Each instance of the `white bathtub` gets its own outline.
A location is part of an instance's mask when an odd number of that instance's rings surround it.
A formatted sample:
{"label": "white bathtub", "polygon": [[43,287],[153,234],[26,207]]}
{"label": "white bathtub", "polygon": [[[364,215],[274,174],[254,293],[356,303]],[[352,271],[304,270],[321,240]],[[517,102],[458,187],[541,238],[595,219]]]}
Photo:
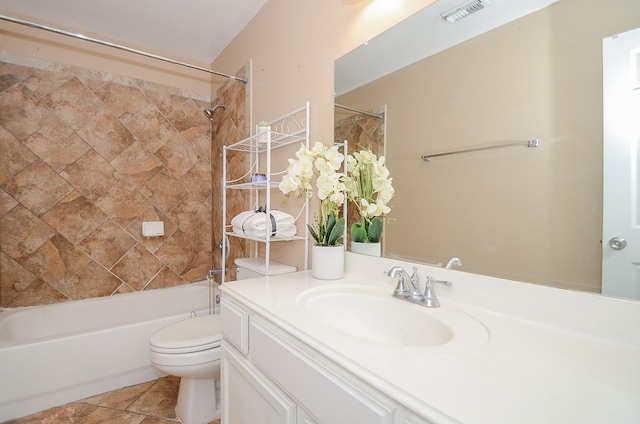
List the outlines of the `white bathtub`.
{"label": "white bathtub", "polygon": [[209,313],[209,290],[207,281],[177,287],[42,306],[4,310],[0,312],[0,422],[19,417],[105,392],[155,379],[163,375],[152,366],[149,358],[148,339],[155,331],[171,323],[188,318],[193,310],[199,316]]}

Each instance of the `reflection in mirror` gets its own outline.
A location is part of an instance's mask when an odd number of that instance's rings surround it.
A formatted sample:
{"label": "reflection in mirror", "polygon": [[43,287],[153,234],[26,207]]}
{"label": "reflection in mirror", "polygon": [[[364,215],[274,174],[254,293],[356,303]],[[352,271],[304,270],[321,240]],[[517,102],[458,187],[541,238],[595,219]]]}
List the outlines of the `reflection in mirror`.
{"label": "reflection in mirror", "polygon": [[[384,107],[376,108],[366,111],[335,103],[334,126],[334,142],[341,143],[347,139],[347,153],[352,154],[356,151],[364,149],[368,149],[378,156],[384,155]],[[356,208],[350,204],[347,209],[347,222],[349,227],[354,223],[361,220]],[[347,236],[346,245],[351,246],[351,233],[350,228],[347,228]]]}
{"label": "reflection in mirror", "polygon": [[[454,256],[462,258],[464,271],[591,292],[601,292],[602,230],[602,38],[640,26],[640,2],[633,0],[562,0],[363,85],[345,92],[337,89],[336,103],[367,111],[386,107],[384,129],[385,153],[397,193],[392,203],[392,221],[385,226],[385,255],[429,263],[445,262]],[[540,139],[540,147],[533,149],[516,146],[443,156],[424,162],[421,155],[507,142],[525,142],[530,139]],[[430,22],[434,25],[474,26],[494,11],[489,7],[454,24]],[[348,70],[340,63],[376,43],[368,43],[336,62],[336,87],[344,81]],[[427,8],[449,8],[448,2],[437,2]],[[348,135],[335,136],[352,142]]]}

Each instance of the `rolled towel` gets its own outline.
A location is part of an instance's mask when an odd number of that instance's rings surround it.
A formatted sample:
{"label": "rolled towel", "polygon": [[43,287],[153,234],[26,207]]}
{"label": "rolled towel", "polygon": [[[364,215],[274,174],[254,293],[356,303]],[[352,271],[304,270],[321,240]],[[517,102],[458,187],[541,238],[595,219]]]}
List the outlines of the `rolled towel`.
{"label": "rolled towel", "polygon": [[[297,232],[296,226],[291,225],[280,228],[279,226],[277,229],[276,234],[272,234],[272,238],[286,238],[295,236]],[[243,230],[237,227],[233,227],[233,231],[237,234],[243,235],[254,238],[266,238],[266,230]]]}
{"label": "rolled towel", "polygon": [[235,227],[242,229],[243,224],[247,218],[251,216],[256,214],[256,212],[254,211],[244,211],[234,217],[231,221],[232,226]]}
{"label": "rolled towel", "polygon": [[[241,226],[245,231],[262,230],[267,230],[268,222],[266,215],[263,213],[255,213],[246,217]],[[270,225],[275,227],[277,232],[281,226],[292,225],[295,223],[295,219],[290,215],[280,211],[274,210],[270,212],[272,217]]]}
{"label": "rolled towel", "polygon": [[[246,211],[242,212],[232,219],[231,223],[234,232],[252,237],[266,237],[266,233],[268,226],[267,216],[265,215],[265,211],[262,207],[256,211]],[[289,214],[278,210],[271,210],[270,227],[274,229],[272,236],[281,235],[281,236],[290,237],[295,235],[297,231],[295,224],[295,218]]]}

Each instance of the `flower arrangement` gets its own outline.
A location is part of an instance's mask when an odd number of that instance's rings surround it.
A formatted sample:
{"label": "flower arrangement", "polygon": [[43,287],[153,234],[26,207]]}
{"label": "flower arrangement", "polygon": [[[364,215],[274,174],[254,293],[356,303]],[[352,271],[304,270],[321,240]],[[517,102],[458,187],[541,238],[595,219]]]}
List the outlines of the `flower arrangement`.
{"label": "flower arrangement", "polygon": [[380,217],[390,212],[389,202],[394,194],[392,183],[389,172],[384,164],[385,160],[384,156],[377,157],[371,150],[365,149],[347,156],[347,174],[344,179],[348,199],[354,202],[362,221],[353,224],[351,228],[352,241],[376,243],[380,241],[382,230],[382,221]]}
{"label": "flower arrangement", "polygon": [[316,224],[308,224],[309,231],[318,246],[336,246],[343,237],[345,222],[345,218],[339,218],[339,209],[345,200],[345,185],[343,181],[345,177],[344,173],[339,171],[344,161],[344,155],[339,152],[337,146],[328,147],[317,141],[310,150],[304,144],[296,153],[296,159],[289,159],[288,168],[279,185],[280,190],[288,196],[293,193],[299,197],[305,196],[311,199],[312,195],[312,178],[316,178],[317,195],[320,201],[320,214],[316,216]]}

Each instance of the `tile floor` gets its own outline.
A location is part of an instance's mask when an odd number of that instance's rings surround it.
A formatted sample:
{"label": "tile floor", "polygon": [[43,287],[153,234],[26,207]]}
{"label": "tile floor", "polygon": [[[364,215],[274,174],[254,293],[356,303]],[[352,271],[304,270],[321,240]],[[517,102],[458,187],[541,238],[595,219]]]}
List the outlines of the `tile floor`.
{"label": "tile floor", "polygon": [[[106,393],[41,412],[15,420],[8,421],[3,424],[103,424],[107,423],[118,424],[166,424],[179,422],[176,417],[174,410],[179,386],[179,377],[168,376],[152,381]],[[220,420],[214,420],[209,424],[220,424]]]}

